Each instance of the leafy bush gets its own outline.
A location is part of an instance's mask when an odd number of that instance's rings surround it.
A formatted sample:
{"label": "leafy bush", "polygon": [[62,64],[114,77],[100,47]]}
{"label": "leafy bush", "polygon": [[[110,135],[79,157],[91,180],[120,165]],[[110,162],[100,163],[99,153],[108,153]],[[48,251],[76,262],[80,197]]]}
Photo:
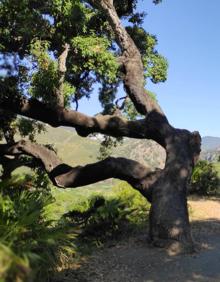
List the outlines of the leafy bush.
{"label": "leafy bush", "polygon": [[74,210],[64,215],[69,218],[76,224],[80,223],[84,231],[84,236],[94,236],[99,239],[104,239],[115,236],[123,231],[125,226],[139,226],[146,222],[149,209],[149,204],[145,198],[138,192],[130,187],[126,182],[122,182],[113,188],[113,195],[109,197],[104,198],[103,196],[94,196],[89,199],[89,205],[88,209],[84,211]]}
{"label": "leafy bush", "polygon": [[191,177],[190,193],[192,193],[202,195],[216,195],[218,192],[219,185],[219,181],[218,174],[216,170],[213,166],[212,163],[210,163],[206,161],[199,161],[195,167],[193,171],[192,178]]}
{"label": "leafy bush", "polygon": [[49,272],[56,268],[58,264],[63,262],[62,259],[67,252],[72,252],[73,242],[72,244],[73,235],[69,234],[66,228],[48,220],[44,216],[44,210],[53,200],[50,194],[37,191],[14,191],[13,195],[0,195],[0,273],[1,281],[25,281],[28,279],[32,281],[43,281],[47,280]]}

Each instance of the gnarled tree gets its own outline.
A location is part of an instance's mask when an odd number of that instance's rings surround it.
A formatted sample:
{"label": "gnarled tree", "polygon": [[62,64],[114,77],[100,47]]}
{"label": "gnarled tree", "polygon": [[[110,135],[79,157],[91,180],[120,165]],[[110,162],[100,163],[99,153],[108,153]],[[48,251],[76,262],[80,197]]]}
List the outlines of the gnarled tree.
{"label": "gnarled tree", "polygon": [[[20,165],[34,166],[34,160],[44,168],[54,185],[65,188],[82,186],[112,177],[124,180],[129,183],[151,202],[149,236],[154,245],[163,246],[177,242],[184,248],[193,249],[193,244],[188,217],[186,193],[193,166],[200,152],[200,133],[173,128],[169,123],[167,118],[155,99],[145,88],[146,80],[151,79],[154,83],[166,81],[167,62],[155,49],[156,37],[147,33],[142,27],[144,13],[135,13],[137,0],[96,0],[83,1],[77,0],[48,0],[44,1],[26,0],[17,1],[3,0],[0,4],[0,48],[1,60],[0,97],[1,129],[6,143],[0,145],[1,164],[6,168],[5,175]],[[40,126],[31,119],[49,124],[54,127],[63,126],[73,127],[80,136],[86,137],[92,133],[100,133],[114,137],[125,137],[154,140],[166,150],[166,159],[165,168],[153,171],[138,162],[124,158],[109,157],[96,163],[83,166],[72,167],[62,162],[53,151],[34,142],[22,140],[16,143],[14,139],[15,128],[19,128],[25,136],[23,123],[29,124],[29,129],[34,130],[34,124]],[[91,117],[77,111],[81,98],[92,96],[92,85],[99,82],[99,99],[103,107],[103,113]],[[124,85],[125,95],[120,107],[118,100],[115,104],[117,90],[120,85]],[[15,115],[24,116],[26,120],[20,120],[16,126]],[[23,161],[22,156],[31,156],[32,161]],[[128,26],[123,26],[122,19],[126,19]],[[157,4],[161,1],[152,1]]]}

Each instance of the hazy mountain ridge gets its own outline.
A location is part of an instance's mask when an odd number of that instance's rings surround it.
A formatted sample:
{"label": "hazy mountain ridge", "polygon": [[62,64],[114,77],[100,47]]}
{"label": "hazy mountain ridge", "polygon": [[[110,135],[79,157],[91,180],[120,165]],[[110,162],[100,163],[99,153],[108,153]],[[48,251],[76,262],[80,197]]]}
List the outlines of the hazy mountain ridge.
{"label": "hazy mountain ridge", "polygon": [[215,162],[219,160],[220,154],[220,137],[218,137],[206,136],[202,138],[202,146],[201,159],[205,159],[206,160]]}
{"label": "hazy mountain ridge", "polygon": [[211,150],[213,150],[220,149],[220,137],[204,136],[202,139],[202,151]]}
{"label": "hazy mountain ridge", "polygon": [[[67,163],[74,166],[77,165],[83,165],[87,163],[91,163],[96,161],[99,153],[99,146],[102,138],[99,134],[97,137],[83,138],[77,135],[73,130],[69,130],[65,128],[58,128],[54,129],[47,125],[47,132],[41,134],[37,137],[37,141],[42,144],[54,144],[59,156]],[[112,156],[124,157],[133,159],[153,168],[158,167],[163,168],[166,154],[164,149],[154,141],[125,138],[123,144],[116,147],[112,152]],[[202,148],[201,159],[216,160],[220,154],[220,138],[216,137],[204,137],[202,140]]]}

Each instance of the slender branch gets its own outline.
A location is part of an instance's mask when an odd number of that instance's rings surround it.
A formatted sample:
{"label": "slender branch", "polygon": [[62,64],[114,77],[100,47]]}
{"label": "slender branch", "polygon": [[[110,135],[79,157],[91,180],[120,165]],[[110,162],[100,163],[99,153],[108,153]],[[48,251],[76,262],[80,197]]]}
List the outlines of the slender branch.
{"label": "slender branch", "polygon": [[[125,104],[128,97],[129,96],[124,96],[119,98],[115,101],[115,103],[116,107],[120,110],[124,109]],[[120,107],[119,102],[120,101],[123,100],[122,104],[121,105]]]}
{"label": "slender branch", "polygon": [[68,55],[69,49],[70,48],[69,44],[65,44],[64,49],[64,50],[61,54],[58,59],[58,72],[59,76],[58,85],[55,91],[56,99],[56,104],[63,107],[64,105],[63,87],[64,82],[65,78],[66,68],[66,60]]}

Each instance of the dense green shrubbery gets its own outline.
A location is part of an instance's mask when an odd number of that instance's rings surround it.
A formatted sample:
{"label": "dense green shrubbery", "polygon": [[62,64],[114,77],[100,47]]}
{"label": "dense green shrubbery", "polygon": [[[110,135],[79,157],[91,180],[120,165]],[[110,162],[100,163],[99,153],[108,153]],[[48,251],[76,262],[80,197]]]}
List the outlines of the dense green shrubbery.
{"label": "dense green shrubbery", "polygon": [[[113,188],[109,194],[92,191],[85,198],[83,191],[79,194],[71,192],[71,197],[78,197],[78,203],[73,210],[67,213],[63,218],[54,220],[49,219],[47,211],[51,211],[51,205],[54,205],[53,212],[56,212],[56,205],[66,205],[65,199],[56,203],[49,190],[40,188],[36,189],[34,184],[39,183],[30,175],[28,176],[15,176],[11,179],[0,183],[0,281],[45,281],[57,267],[60,263],[68,263],[67,259],[64,255],[74,253],[80,245],[85,244],[89,242],[102,242],[109,238],[115,238],[115,236],[122,233],[135,226],[139,226],[146,222],[149,205],[145,198],[132,188],[125,182],[121,182]],[[78,235],[77,246],[74,244]],[[58,192],[58,200],[60,200],[60,195]],[[81,231],[76,235],[77,230]],[[69,192],[65,192],[70,197]],[[84,241],[85,237],[87,242]]]}
{"label": "dense green shrubbery", "polygon": [[46,219],[44,215],[44,209],[54,200],[49,193],[36,190],[32,187],[32,191],[28,190],[23,191],[18,189],[18,179],[11,184],[16,186],[9,190],[8,194],[5,186],[1,184],[0,205],[0,281],[27,281],[43,281],[47,280],[49,272],[56,268],[58,264],[62,262],[63,255],[67,252],[72,252],[72,235],[69,235],[65,227]]}
{"label": "dense green shrubbery", "polygon": [[82,211],[74,210],[66,214],[65,217],[71,218],[71,219],[75,224],[80,223],[83,229],[83,234],[86,236],[95,236],[97,240],[104,239],[114,236],[123,232],[125,225],[128,227],[139,226],[147,221],[147,215],[150,206],[146,199],[138,192],[130,187],[127,183],[122,182],[113,188],[113,192],[112,196],[104,198],[103,196],[92,196],[89,200],[88,210]]}
{"label": "dense green shrubbery", "polygon": [[219,191],[219,184],[220,182],[218,177],[218,173],[214,167],[212,163],[210,163],[207,161],[199,161],[195,167],[192,175],[190,189],[190,193],[194,194],[205,195],[216,195]]}

